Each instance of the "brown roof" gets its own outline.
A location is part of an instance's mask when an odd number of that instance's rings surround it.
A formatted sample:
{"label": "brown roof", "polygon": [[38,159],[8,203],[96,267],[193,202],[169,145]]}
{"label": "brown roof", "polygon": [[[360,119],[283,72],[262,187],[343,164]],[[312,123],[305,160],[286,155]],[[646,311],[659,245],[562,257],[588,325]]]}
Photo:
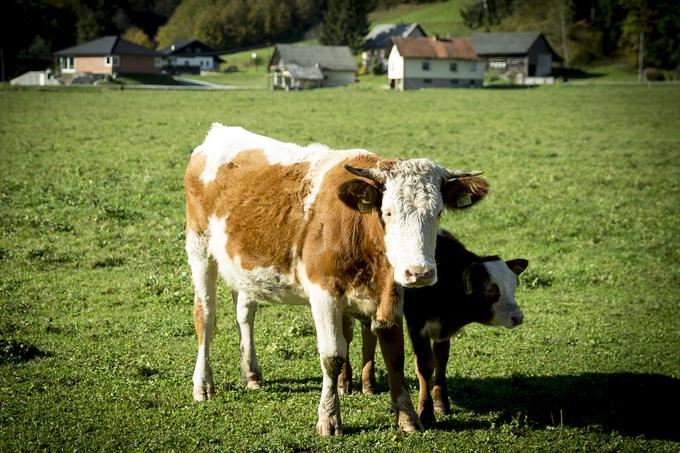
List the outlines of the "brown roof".
{"label": "brown roof", "polygon": [[455,59],[462,60],[477,60],[478,56],[475,52],[470,40],[467,38],[457,38],[445,39],[433,37],[414,37],[410,38],[393,38],[393,42],[397,47],[400,55],[405,58]]}

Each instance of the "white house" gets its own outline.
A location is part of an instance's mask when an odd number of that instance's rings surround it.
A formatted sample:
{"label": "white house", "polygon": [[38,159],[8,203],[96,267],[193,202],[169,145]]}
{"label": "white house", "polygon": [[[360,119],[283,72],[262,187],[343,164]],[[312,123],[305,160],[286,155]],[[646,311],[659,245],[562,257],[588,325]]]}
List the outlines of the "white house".
{"label": "white house", "polygon": [[179,40],[158,51],[163,57],[165,71],[173,73],[199,73],[202,71],[215,71],[219,69],[219,64],[223,61],[219,56],[219,51],[216,51],[205,44],[195,39],[189,40]]}
{"label": "white house", "polygon": [[432,35],[433,37],[393,38],[393,45],[388,60],[388,76],[391,88],[399,90],[423,88],[466,87],[479,87],[483,86],[484,70],[484,63],[476,54],[469,39],[465,38],[442,39]]}

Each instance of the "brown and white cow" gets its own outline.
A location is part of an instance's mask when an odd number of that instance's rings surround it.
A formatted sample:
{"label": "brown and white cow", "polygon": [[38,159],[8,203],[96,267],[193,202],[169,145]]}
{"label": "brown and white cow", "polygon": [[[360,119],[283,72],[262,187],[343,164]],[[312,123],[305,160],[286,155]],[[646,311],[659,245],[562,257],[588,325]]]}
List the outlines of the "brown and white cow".
{"label": "brown and white cow", "polygon": [[470,206],[486,194],[486,182],[473,176],[481,172],[450,171],[426,159],[386,160],[364,150],[333,151],[323,145],[300,146],[281,142],[238,128],[214,124],[202,144],[193,151],[184,179],[187,202],[186,246],[195,290],[194,319],[199,345],[193,380],[195,400],[210,399],[215,394],[209,352],[215,325],[215,286],[218,272],[237,294],[236,303],[241,345],[241,371],[248,389],[261,387],[261,374],[254,348],[252,333],[256,300],[284,303],[310,303],[315,324],[323,378],[316,430],[323,435],[342,433],[340,406],[336,384],[348,349],[342,330],[343,314],[357,314],[372,319],[388,370],[392,403],[399,424],[405,432],[421,429],[403,380],[402,288],[433,284],[437,277],[434,255],[439,216],[445,207],[453,208]]}
{"label": "brown and white cow", "polygon": [[[404,314],[413,348],[419,384],[418,413],[423,423],[434,422],[434,411],[443,414],[449,413],[450,409],[446,379],[446,366],[448,362],[451,338],[465,326],[475,322],[487,325],[513,328],[523,322],[523,314],[514,297],[519,275],[528,267],[528,261],[524,259],[504,261],[497,256],[479,256],[468,250],[449,232],[440,229],[437,240],[436,257],[439,279],[435,285],[416,289],[406,288],[404,298]],[[361,379],[363,393],[375,393],[375,376],[374,361],[376,338],[367,322],[362,322],[362,350],[363,362]],[[338,379],[339,393],[348,393],[351,388],[352,372],[348,359]],[[353,320],[345,316],[343,320],[345,334],[348,344],[352,339]],[[429,381],[434,373],[434,387]]]}

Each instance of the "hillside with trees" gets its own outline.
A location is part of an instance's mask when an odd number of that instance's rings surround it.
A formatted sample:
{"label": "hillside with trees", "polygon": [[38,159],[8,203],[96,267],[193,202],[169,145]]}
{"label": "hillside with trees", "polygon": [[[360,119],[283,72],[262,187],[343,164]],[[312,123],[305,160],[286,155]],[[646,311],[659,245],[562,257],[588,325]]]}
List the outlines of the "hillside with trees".
{"label": "hillside with trees", "polygon": [[476,0],[467,4],[461,11],[465,24],[471,29],[479,31],[524,31],[535,30],[542,31],[555,48],[564,58],[567,65],[584,65],[607,58],[625,55],[631,66],[637,65],[641,38],[644,44],[644,65],[671,70],[680,66],[680,2],[675,0]]}

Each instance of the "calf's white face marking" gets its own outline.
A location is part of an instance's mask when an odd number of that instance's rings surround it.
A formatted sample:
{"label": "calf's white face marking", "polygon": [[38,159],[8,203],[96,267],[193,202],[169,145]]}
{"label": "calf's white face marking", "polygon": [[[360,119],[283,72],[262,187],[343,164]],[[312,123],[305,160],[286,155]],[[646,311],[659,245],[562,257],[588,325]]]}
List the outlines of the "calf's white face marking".
{"label": "calf's white face marking", "polygon": [[523,322],[523,313],[517,304],[515,297],[515,293],[517,286],[517,276],[508,266],[504,261],[499,260],[485,262],[484,265],[489,275],[492,284],[497,284],[499,291],[499,300],[492,305],[493,317],[490,324],[496,326],[502,326],[508,328],[513,328]]}
{"label": "calf's white face marking", "polygon": [[381,215],[385,225],[385,242],[387,258],[394,270],[394,281],[407,287],[417,287],[431,285],[437,282],[435,258],[436,235],[443,206],[441,187],[446,180],[447,170],[426,159],[412,159],[396,162],[393,168],[389,170],[385,181],[381,207]]}

